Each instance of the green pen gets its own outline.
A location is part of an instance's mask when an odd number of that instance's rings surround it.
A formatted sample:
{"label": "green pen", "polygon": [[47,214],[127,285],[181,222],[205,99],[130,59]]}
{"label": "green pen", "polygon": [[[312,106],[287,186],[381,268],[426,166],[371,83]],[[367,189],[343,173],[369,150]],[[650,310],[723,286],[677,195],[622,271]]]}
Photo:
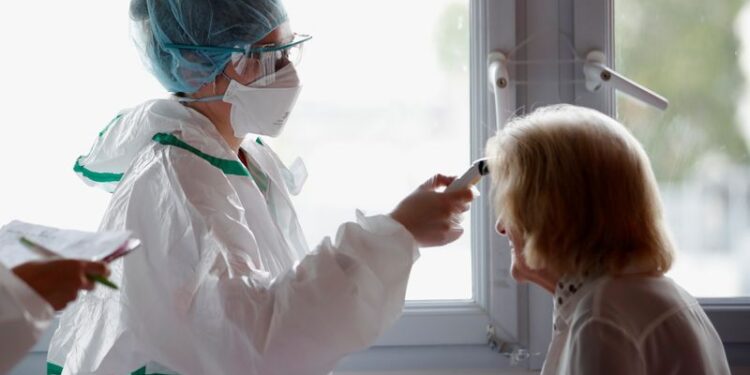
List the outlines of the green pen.
{"label": "green pen", "polygon": [[[27,238],[23,236],[19,238],[20,243],[44,258],[65,258],[58,254],[32,241]],[[100,275],[94,275],[86,274],[88,279],[102,284],[112,289],[117,290],[119,289],[117,285],[112,282],[105,277]]]}

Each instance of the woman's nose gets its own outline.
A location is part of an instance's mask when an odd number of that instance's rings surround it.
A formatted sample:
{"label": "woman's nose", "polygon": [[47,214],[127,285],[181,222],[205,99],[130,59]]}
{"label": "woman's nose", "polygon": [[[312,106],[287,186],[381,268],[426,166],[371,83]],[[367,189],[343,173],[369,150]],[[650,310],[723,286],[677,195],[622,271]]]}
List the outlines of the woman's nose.
{"label": "woman's nose", "polygon": [[502,222],[498,219],[497,223],[496,221],[496,226],[495,228],[498,234],[499,234],[502,236],[506,236],[507,234],[506,230]]}

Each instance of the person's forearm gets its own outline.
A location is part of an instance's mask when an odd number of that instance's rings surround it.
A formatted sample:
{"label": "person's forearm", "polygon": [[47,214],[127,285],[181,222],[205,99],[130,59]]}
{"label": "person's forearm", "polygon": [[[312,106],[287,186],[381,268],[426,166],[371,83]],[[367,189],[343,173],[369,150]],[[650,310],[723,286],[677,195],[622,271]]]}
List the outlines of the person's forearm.
{"label": "person's forearm", "polygon": [[24,357],[44,331],[54,315],[52,308],[21,280],[14,276],[10,270],[0,266],[0,339],[4,343],[3,348],[0,352],[0,374],[6,373],[19,361]]}

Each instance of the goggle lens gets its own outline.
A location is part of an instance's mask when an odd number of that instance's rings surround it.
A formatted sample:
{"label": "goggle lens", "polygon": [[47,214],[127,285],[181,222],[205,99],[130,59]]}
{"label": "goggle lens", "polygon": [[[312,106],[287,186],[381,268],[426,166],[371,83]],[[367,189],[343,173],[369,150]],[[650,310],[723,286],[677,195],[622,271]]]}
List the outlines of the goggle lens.
{"label": "goggle lens", "polygon": [[[296,68],[299,66],[302,57],[304,41],[308,40],[311,37],[302,35],[295,35],[294,40],[287,44],[279,46],[273,45],[255,46],[250,48],[248,52],[244,53],[237,53],[233,54],[232,59],[235,71],[243,76],[266,77],[273,79],[273,75],[280,70],[290,65]],[[257,70],[252,74],[247,74],[249,69]],[[248,84],[251,82],[240,82],[243,84]]]}

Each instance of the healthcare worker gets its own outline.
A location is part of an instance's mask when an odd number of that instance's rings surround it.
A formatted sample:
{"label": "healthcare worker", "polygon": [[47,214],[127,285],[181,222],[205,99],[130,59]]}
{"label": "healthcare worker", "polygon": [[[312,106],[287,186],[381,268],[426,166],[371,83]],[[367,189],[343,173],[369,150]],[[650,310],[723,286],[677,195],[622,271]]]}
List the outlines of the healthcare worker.
{"label": "healthcare worker", "polygon": [[28,351],[44,332],[54,315],[54,310],[61,310],[70,302],[74,300],[80,290],[90,290],[94,288],[93,283],[85,275],[106,275],[108,271],[104,263],[67,259],[52,260],[27,262],[10,269],[0,265],[0,343],[0,374],[6,373],[25,356]]}
{"label": "healthcare worker", "polygon": [[438,174],[407,197],[388,215],[366,216],[358,211],[356,221],[342,224],[334,240],[327,238],[310,252],[289,197],[300,190],[305,174],[300,162],[288,169],[260,136],[279,136],[301,87],[297,71],[300,50],[309,37],[292,33],[284,9],[278,0],[131,0],[130,13],[143,58],[160,82],[175,95],[170,99],[149,101],[119,114],[101,134],[90,153],[77,161],[74,169],[87,181],[114,191],[100,228],[129,230],[142,240],[142,251],[112,265],[112,280],[121,284],[120,293],[99,290],[86,296],[66,311],[53,338],[48,359],[49,374],[103,374],[262,375],[328,374],[345,354],[366,348],[398,318],[403,306],[408,277],[420,246],[437,246],[453,241],[462,233],[458,221],[473,197],[469,188],[446,194],[438,190],[453,180]]}

